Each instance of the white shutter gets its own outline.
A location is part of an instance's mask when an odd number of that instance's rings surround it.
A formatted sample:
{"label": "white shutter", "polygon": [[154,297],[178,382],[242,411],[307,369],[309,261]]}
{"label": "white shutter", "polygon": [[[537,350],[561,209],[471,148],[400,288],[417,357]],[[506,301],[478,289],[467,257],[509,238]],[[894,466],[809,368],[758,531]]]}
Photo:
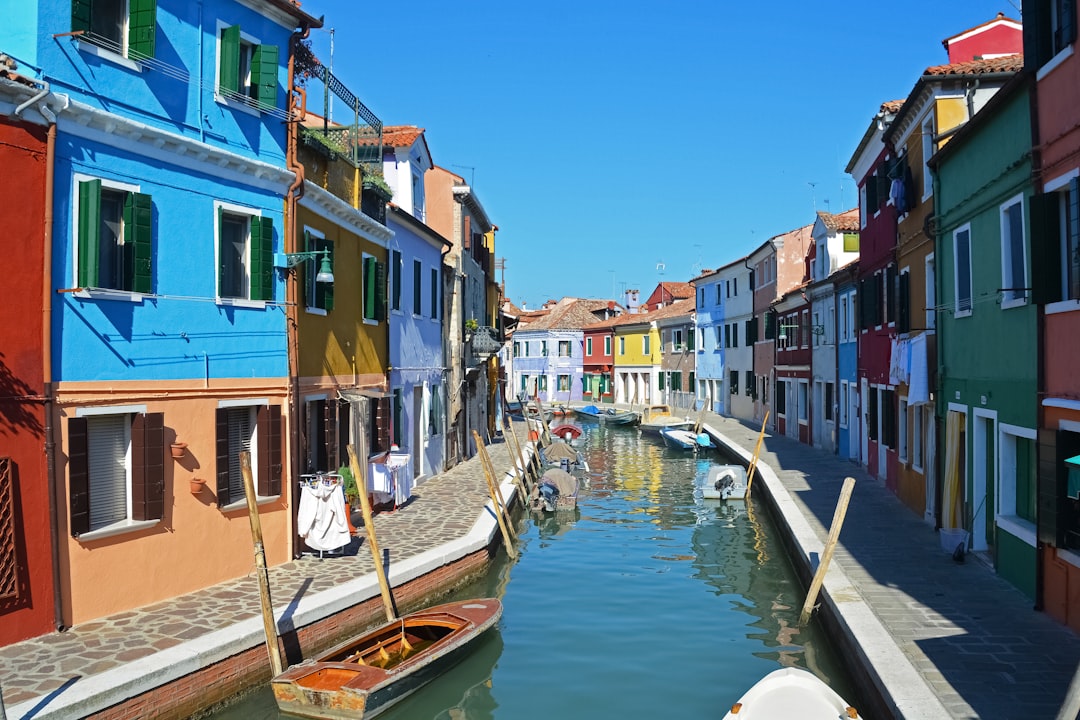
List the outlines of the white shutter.
{"label": "white shutter", "polygon": [[89,417],[87,422],[88,444],[89,496],[89,519],[91,531],[127,519],[128,515],[128,494],[130,419],[127,415]]}

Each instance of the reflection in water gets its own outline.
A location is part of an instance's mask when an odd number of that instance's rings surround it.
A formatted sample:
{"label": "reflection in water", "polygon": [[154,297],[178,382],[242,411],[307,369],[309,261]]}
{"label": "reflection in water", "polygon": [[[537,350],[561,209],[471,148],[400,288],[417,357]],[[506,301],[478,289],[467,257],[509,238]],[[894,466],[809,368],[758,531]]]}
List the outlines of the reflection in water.
{"label": "reflection in water", "polygon": [[[390,720],[511,720],[593,718],[718,717],[749,687],[770,670],[791,665],[809,668],[849,699],[858,699],[816,622],[801,630],[796,624],[803,594],[763,505],[703,500],[694,490],[694,478],[706,475],[718,456],[672,451],[631,429],[593,426],[579,440],[592,471],[584,480],[576,510],[520,519],[519,559],[511,564],[503,553],[485,578],[446,599],[494,595],[503,599],[504,611],[500,625],[460,664],[380,717]],[[219,719],[277,717],[270,694],[262,691]]]}

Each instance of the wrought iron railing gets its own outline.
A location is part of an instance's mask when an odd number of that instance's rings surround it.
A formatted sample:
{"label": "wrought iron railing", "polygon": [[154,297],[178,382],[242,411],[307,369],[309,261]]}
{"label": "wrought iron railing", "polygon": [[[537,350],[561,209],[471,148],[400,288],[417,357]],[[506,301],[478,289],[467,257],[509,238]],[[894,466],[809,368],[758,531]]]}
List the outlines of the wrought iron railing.
{"label": "wrought iron railing", "polygon": [[485,360],[497,353],[503,346],[503,341],[500,336],[498,329],[488,326],[482,326],[472,331],[471,344],[472,353],[478,360]]}

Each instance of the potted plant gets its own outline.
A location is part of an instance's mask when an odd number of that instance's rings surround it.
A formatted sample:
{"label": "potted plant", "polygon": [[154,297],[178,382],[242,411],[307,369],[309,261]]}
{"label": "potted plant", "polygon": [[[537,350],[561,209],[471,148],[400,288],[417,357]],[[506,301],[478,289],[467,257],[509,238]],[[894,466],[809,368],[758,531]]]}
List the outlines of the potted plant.
{"label": "potted plant", "polygon": [[478,321],[474,318],[470,318],[465,321],[466,340],[467,342],[479,327]]}
{"label": "potted plant", "polygon": [[199,495],[206,484],[206,481],[202,478],[192,477],[190,480],[190,492],[194,495]]}

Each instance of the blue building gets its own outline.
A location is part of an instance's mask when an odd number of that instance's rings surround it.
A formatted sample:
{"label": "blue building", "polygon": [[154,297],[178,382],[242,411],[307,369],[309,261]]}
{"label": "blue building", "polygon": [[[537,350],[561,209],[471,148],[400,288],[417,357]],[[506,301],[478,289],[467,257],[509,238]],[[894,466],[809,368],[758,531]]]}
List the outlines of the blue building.
{"label": "blue building", "polygon": [[696,289],[695,309],[696,359],[696,399],[705,402],[711,411],[720,414],[727,413],[728,395],[724,390],[725,366],[723,339],[724,311],[724,287],[719,271],[710,270],[691,280]]}
{"label": "blue building", "polygon": [[[67,625],[185,593],[248,573],[250,556],[240,453],[249,452],[270,563],[291,558],[289,493],[282,481],[285,420],[290,397],[284,274],[274,267],[274,255],[285,250],[285,198],[296,176],[286,167],[287,65],[292,40],[321,23],[290,3],[267,0],[137,0],[103,3],[44,0],[18,4],[11,52],[37,71],[50,90],[41,100],[57,119],[51,255],[51,364],[57,468],[63,623]],[[191,497],[188,481],[204,480],[206,489]],[[191,565],[185,557],[212,559]]]}
{"label": "blue building", "polygon": [[858,361],[857,305],[858,261],[855,261],[834,274],[835,293],[837,312],[836,318],[837,358],[837,430],[837,452],[840,457],[859,462],[861,435],[859,422]]}

